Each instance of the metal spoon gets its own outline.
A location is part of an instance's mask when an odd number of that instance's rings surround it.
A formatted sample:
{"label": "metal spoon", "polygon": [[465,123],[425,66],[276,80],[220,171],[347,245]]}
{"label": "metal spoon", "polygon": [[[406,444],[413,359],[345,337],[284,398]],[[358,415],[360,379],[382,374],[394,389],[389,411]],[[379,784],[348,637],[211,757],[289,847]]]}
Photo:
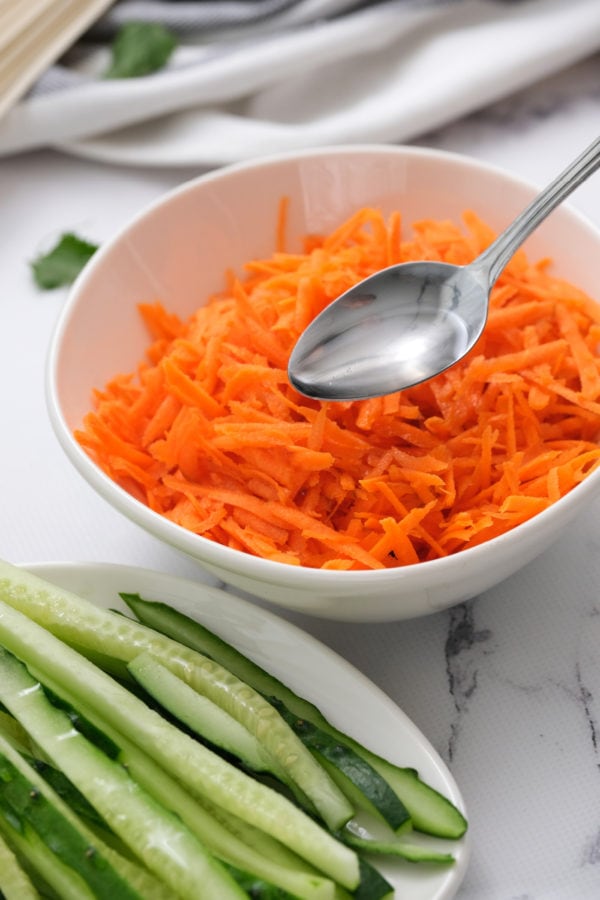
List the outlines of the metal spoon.
{"label": "metal spoon", "polygon": [[425,381],[450,367],[468,352],[480,336],[486,323],[491,288],[516,250],[553,209],[600,166],[600,136],[569,166],[536,197],[503,233],[469,266],[424,261],[391,266],[365,279],[332,302],[304,331],[294,348],[289,361],[288,374],[293,387],[307,396],[323,400],[353,400],[385,395]]}

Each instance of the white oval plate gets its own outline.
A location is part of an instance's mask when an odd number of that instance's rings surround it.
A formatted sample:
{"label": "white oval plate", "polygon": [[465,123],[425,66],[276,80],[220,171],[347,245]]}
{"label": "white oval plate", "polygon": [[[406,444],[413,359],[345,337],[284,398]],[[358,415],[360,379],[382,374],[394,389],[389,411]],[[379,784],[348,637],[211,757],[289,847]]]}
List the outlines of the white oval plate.
{"label": "white oval plate", "polygon": [[[101,607],[126,610],[119,597],[119,592],[139,593],[146,599],[160,600],[197,619],[283,681],[301,695],[314,702],[333,723],[376,752],[400,765],[416,768],[423,779],[446,796],[464,812],[464,804],[456,784],[444,763],[425,737],[389,697],[341,657],[299,628],[256,606],[216,588],[192,581],[144,569],[105,563],[40,563],[26,566],[36,575],[86,598]],[[432,841],[432,845],[453,853],[457,861],[450,868],[398,862],[377,865],[396,890],[398,900],[448,900],[454,897],[465,874],[469,852],[469,840],[466,836],[458,842]]]}

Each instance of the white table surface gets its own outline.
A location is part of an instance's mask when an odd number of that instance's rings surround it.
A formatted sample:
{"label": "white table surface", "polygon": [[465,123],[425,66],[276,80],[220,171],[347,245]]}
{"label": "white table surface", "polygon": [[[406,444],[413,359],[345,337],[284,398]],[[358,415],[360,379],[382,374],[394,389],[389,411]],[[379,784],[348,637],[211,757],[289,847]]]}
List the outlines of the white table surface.
{"label": "white table surface", "polygon": [[[429,738],[454,773],[468,807],[473,846],[470,868],[458,896],[464,900],[592,900],[600,895],[600,507],[597,502],[551,549],[500,586],[452,610],[415,621],[381,625],[340,624],[291,614],[287,616],[353,662],[397,702]],[[199,173],[191,170],[118,168],[47,150],[0,161],[0,385],[1,557],[16,563],[59,561],[110,561],[142,566],[202,579],[199,568],[122,518],[85,484],[66,459],[51,431],[44,402],[44,364],[50,336],[67,291],[39,292],[33,283],[27,263],[63,231],[72,230],[98,243],[107,239],[142,207],[168,189]],[[600,55],[516,96],[414,142],[460,152],[503,167],[542,186],[598,134],[600,119],[600,60]],[[570,202],[600,227],[600,172],[576,192]]]}

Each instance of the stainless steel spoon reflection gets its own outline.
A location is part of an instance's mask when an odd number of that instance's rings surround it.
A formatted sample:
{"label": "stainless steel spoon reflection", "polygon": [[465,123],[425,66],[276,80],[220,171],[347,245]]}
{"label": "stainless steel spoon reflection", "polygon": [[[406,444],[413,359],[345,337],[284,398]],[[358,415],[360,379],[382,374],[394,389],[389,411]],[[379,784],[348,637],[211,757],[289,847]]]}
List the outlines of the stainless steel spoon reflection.
{"label": "stainless steel spoon reflection", "polygon": [[385,395],[425,381],[444,371],[464,356],[480,337],[487,320],[490,291],[509,260],[524,241],[554,209],[600,166],[600,136],[531,202],[525,209],[476,260],[465,267],[436,262],[416,262],[392,266],[370,276],[333,301],[304,331],[294,348],[289,360],[288,375],[293,386],[304,395],[321,400],[353,400]]}

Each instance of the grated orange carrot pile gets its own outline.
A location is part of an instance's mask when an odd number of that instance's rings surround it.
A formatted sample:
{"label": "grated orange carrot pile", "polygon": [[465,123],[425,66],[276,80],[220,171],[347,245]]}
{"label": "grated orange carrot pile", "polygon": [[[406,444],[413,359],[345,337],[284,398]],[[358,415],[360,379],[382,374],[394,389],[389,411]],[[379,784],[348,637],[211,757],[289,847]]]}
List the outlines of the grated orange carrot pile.
{"label": "grated orange carrot pile", "polygon": [[551,274],[548,259],[531,264],[522,251],[513,258],[494,288],[488,325],[469,357],[429,382],[389,396],[365,401],[321,403],[304,398],[289,385],[286,368],[291,347],[310,320],[345,289],[378,269],[401,260],[438,259],[460,264],[470,262],[495,236],[473,212],[465,212],[461,226],[448,221],[418,221],[404,237],[398,212],[385,219],[377,209],[363,208],[328,236],[308,236],[300,253],[285,251],[285,207],[283,203],[273,257],[248,262],[241,279],[228,275],[225,289],[184,323],[157,302],[139,306],[153,341],[137,372],[119,375],[95,394],[95,405],[75,437],[110,477],[158,513],[199,535],[261,557],[309,567],[337,569],[378,569],[426,561],[478,545],[524,522],[566,494],[600,464],[600,308],[582,291]]}

